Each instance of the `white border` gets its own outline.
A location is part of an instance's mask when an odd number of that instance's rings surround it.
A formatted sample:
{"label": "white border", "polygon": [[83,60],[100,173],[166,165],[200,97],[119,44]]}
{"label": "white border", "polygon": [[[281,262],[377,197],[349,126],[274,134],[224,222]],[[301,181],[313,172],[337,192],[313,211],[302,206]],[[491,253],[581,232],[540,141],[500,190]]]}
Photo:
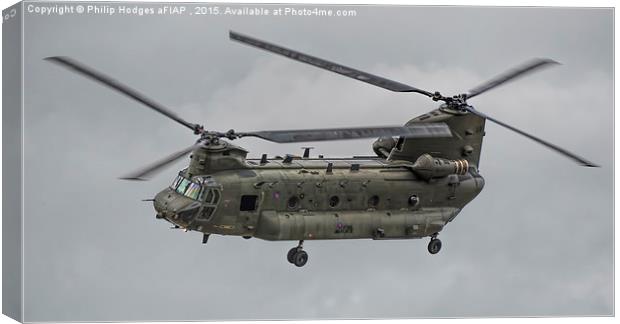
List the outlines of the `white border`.
{"label": "white border", "polygon": [[[239,1],[221,0],[212,2],[229,3],[284,3],[307,4],[338,4],[361,5],[367,4],[386,5],[414,5],[437,6],[496,6],[500,7],[531,6],[558,7],[600,7],[615,8],[617,2],[609,0],[574,0],[570,1],[562,0],[506,0],[502,1],[492,0],[453,0],[449,1],[417,0],[391,0],[387,1],[373,0],[338,0],[334,1],[318,0],[302,0],[268,1],[247,0]],[[507,323],[516,323],[527,320],[529,322],[539,323],[543,321],[547,323],[581,323],[585,318],[494,318],[472,319],[458,319],[462,323],[496,322]],[[381,323],[386,320],[354,320],[338,321],[328,320],[319,322],[328,324],[341,323]],[[418,323],[453,323],[455,319],[423,319],[414,321]],[[600,317],[596,318],[587,318],[588,322],[598,323],[615,321],[614,317]],[[24,179],[23,139],[24,123],[24,112],[22,108],[22,184]],[[291,321],[264,321],[256,322],[247,321],[243,322],[225,322],[242,324],[253,323],[295,323]],[[24,284],[23,269],[24,263],[22,250],[22,320],[24,316]],[[617,53],[616,35],[618,34],[618,28],[615,22],[615,12],[614,13],[614,53]],[[617,247],[615,237],[618,227],[614,220],[614,268],[616,257]],[[3,9],[12,5],[17,1],[9,0],[0,0],[0,4]],[[615,146],[618,138],[614,128],[614,161],[618,161],[619,156]],[[614,275],[614,313],[617,308],[617,300],[615,296],[618,287]],[[618,90],[615,81],[615,77],[619,72],[614,60],[614,95]],[[13,323],[13,320],[1,314],[0,323]],[[390,320],[390,323],[408,323],[415,320]],[[619,179],[614,169],[614,190]],[[24,245],[24,225],[22,217],[22,249]],[[150,2],[189,2],[187,1],[176,1],[156,0]],[[615,212],[615,203],[618,199],[618,193],[614,191],[614,214]],[[22,38],[24,30],[24,17],[22,11]],[[23,87],[24,81],[22,77],[22,107],[24,98]],[[614,113],[614,125],[618,123],[618,116]],[[0,144],[2,140],[2,126],[0,122]],[[24,207],[23,192],[22,186],[22,212]],[[310,324],[319,321],[305,321]],[[24,71],[23,60],[22,62],[22,76]],[[0,222],[0,242],[2,226]],[[183,322],[165,322],[169,323],[185,323]],[[3,166],[0,158],[0,168]],[[0,208],[3,206],[0,198]],[[22,53],[24,48],[22,42]],[[0,306],[2,300],[0,295]],[[3,71],[0,66],[0,73]],[[2,261],[0,257],[0,267]],[[0,96],[2,91],[0,87]]]}

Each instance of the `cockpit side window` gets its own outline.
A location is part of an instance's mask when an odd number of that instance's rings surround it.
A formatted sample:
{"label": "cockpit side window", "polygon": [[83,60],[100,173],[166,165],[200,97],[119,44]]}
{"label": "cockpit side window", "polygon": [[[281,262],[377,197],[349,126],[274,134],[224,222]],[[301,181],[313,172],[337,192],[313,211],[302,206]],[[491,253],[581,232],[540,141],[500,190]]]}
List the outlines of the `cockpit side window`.
{"label": "cockpit side window", "polygon": [[215,189],[209,189],[205,188],[202,193],[200,197],[202,197],[199,199],[203,199],[205,196],[204,200],[206,204],[217,204],[219,201],[220,194],[219,190]]}
{"label": "cockpit side window", "polygon": [[209,204],[213,202],[213,198],[214,194],[213,195],[214,190],[212,189],[208,189],[208,191],[206,195],[205,202]]}
{"label": "cockpit side window", "polygon": [[201,212],[199,218],[208,220],[212,218],[217,207],[218,201],[219,203],[220,192],[218,189],[212,188],[208,188],[204,187],[201,193],[199,200],[204,200],[204,204]]}
{"label": "cockpit side window", "polygon": [[204,207],[201,212],[199,216],[201,218],[209,220],[213,214],[215,207]]}

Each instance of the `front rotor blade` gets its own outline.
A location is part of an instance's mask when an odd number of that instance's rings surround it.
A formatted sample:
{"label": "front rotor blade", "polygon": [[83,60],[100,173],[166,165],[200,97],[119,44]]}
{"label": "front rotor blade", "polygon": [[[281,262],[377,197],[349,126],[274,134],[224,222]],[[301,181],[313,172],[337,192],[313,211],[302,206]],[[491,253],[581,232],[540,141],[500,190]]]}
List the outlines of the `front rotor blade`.
{"label": "front rotor blade", "polygon": [[466,98],[471,98],[507,82],[543,67],[556,64],[561,64],[551,59],[544,59],[538,58],[530,61],[522,65],[496,77],[480,85],[469,91]]}
{"label": "front rotor blade", "polygon": [[400,126],[392,127],[371,127],[349,128],[316,129],[300,130],[259,131],[256,132],[239,133],[239,137],[249,136],[258,137],[270,141],[280,143],[305,142],[338,140],[366,138],[372,138],[386,136],[401,136],[409,138],[450,137],[452,136],[450,129],[445,123],[423,123],[404,127]]}
{"label": "front rotor blade", "polygon": [[202,145],[198,143],[179,151],[174,153],[147,166],[124,176],[119,179],[126,180],[148,180],[155,174],[171,164],[176,161],[183,157]]}
{"label": "front rotor blade", "polygon": [[168,109],[118,81],[81,63],[71,58],[67,57],[56,56],[54,57],[47,57],[46,60],[53,62],[71,70],[109,87],[149,107],[162,114],[187,127],[195,131],[197,126],[184,120]]}
{"label": "front rotor blade", "polygon": [[599,166],[566,150],[558,146],[541,139],[518,129],[489,116],[476,110],[468,106],[464,108],[471,113],[487,119],[499,125],[509,129],[520,134],[529,138],[571,159],[583,166],[592,167],[597,167]]}
{"label": "front rotor blade", "polygon": [[245,35],[230,31],[229,35],[230,39],[265,50],[308,64],[361,81],[396,92],[414,92],[423,94],[429,97],[434,95],[427,91],[371,74],[312,56],[286,48]]}

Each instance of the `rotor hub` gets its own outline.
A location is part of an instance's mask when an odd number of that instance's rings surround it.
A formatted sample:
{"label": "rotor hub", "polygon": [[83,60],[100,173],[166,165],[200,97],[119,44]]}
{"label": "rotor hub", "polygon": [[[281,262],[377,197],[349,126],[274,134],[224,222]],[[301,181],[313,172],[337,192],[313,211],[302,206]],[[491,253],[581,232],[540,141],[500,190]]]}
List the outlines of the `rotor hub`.
{"label": "rotor hub", "polygon": [[205,132],[203,125],[195,124],[194,124],[193,130],[195,135],[199,135]]}

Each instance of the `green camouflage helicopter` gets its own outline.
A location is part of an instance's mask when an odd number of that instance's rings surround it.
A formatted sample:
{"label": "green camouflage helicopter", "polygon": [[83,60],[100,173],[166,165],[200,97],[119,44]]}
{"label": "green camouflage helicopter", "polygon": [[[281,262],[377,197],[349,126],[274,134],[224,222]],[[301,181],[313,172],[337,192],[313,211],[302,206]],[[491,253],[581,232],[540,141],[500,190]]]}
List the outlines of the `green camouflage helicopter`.
{"label": "green camouflage helicopter", "polygon": [[[447,97],[344,66],[231,31],[230,39],[396,92],[416,92],[443,103],[435,110],[414,118],[401,127],[372,127],[242,132],[231,130],[225,132],[209,131],[199,124],[189,123],[168,109],[125,85],[70,58],[64,57],[50,57],[46,59],[68,68],[136,100],[192,130],[199,138],[194,144],[124,177],[130,180],[146,180],[158,171],[191,153],[189,166],[180,171],[170,186],[157,194],[153,200],[157,218],[166,220],[178,228],[203,233],[203,244],[213,234],[254,237],[266,240],[294,240],[300,242],[287,253],[287,261],[299,267],[306,265],[309,256],[303,249],[304,240],[347,239],[408,239],[430,237],[428,252],[437,254],[443,245],[436,235],[483,189],[484,179],[478,172],[482,141],[485,131],[485,121],[489,120],[527,137],[574,160],[584,166],[595,167],[592,163],[557,146],[515,128],[474,109],[467,100],[520,76],[558,62],[547,59],[534,59],[463,94]],[[264,153],[260,159],[247,158],[248,151],[229,142],[247,135],[278,143],[307,142],[364,138],[379,138],[371,145],[376,156],[343,158],[311,157],[307,147],[303,155],[269,158]]]}

